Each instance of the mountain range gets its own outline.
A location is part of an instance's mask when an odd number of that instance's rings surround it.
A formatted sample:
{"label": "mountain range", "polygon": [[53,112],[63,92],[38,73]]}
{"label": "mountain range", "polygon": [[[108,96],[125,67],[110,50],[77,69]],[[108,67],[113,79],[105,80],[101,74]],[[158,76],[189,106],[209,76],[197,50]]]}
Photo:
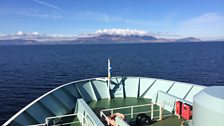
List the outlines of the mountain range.
{"label": "mountain range", "polygon": [[1,35],[0,38],[0,45],[37,45],[42,44],[40,45],[51,44],[98,44],[117,43],[144,43],[171,42],[197,42],[201,41],[200,39],[193,37],[184,38],[178,39],[172,39],[153,37],[155,36],[144,34],[145,35],[133,34],[128,35],[118,34],[109,34],[105,33],[99,34],[89,34],[77,36],[52,36],[44,34],[34,33],[26,33],[18,32],[17,34],[7,35]]}

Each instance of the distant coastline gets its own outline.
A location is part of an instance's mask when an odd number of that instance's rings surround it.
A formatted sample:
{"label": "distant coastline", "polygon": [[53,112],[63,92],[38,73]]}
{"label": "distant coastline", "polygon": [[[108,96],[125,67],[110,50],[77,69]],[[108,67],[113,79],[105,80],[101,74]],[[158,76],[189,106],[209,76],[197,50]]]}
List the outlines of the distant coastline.
{"label": "distant coastline", "polygon": [[[49,45],[80,44],[110,44],[131,43],[169,43],[196,42],[215,42],[213,41],[205,41],[195,37],[175,38],[170,38],[162,37],[158,34],[154,34],[142,31],[125,29],[113,29],[111,30],[97,31],[94,33],[84,34],[76,36],[71,36],[53,35],[41,34],[36,32],[32,33],[24,33],[20,31],[15,34],[1,35],[0,36],[0,45]],[[214,40],[218,42],[220,41],[216,40]],[[222,41],[221,39],[220,42]]]}
{"label": "distant coastline", "polygon": [[120,43],[155,43],[174,42],[199,42],[203,41],[199,39],[194,37],[191,37],[179,39],[173,39],[159,38],[147,35],[114,35],[104,34],[91,36],[79,37],[61,37],[41,35],[28,35],[24,34],[26,35],[15,35],[1,36],[0,39],[0,45],[44,45],[67,44],[101,44]]}

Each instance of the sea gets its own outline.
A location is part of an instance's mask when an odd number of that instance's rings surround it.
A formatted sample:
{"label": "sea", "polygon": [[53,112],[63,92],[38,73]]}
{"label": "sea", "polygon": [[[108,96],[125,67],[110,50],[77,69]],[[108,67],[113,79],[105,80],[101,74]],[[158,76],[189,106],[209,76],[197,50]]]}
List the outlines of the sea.
{"label": "sea", "polygon": [[112,76],[136,76],[157,78],[184,82],[197,84],[206,86],[223,85],[224,87],[224,42],[209,42],[187,43],[159,43],[137,44],[93,44],[71,45],[37,45],[5,46],[0,46],[0,124],[2,124],[17,112],[29,103],[45,93],[65,83],[77,80],[98,77],[103,77],[107,76],[107,59],[110,57],[112,69]]}

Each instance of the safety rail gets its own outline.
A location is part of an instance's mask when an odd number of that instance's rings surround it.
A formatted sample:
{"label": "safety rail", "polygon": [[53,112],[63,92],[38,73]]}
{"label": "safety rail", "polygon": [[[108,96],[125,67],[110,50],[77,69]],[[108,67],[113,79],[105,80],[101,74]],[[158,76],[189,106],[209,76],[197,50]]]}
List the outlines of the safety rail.
{"label": "safety rail", "polygon": [[43,124],[38,124],[28,125],[31,126],[46,126],[46,123],[41,123]]}
{"label": "safety rail", "polygon": [[[125,109],[129,109],[130,112],[128,113],[121,113],[127,116],[129,116],[130,114],[131,118],[135,117],[133,116],[141,113],[150,113],[151,115],[151,119],[159,118],[158,119],[158,120],[162,120],[163,114],[163,104],[159,103],[153,103],[151,104],[136,105],[132,106],[121,107],[115,108],[105,109],[100,111],[100,116],[101,118],[105,118],[105,120],[106,120],[110,119],[106,116],[109,116],[104,113],[106,112],[110,112],[110,114],[114,114],[114,111],[121,110],[121,111]],[[136,111],[135,109],[142,107],[147,107],[145,106],[149,106],[149,110],[147,111]],[[159,110],[159,116],[154,116],[154,112],[158,112]],[[159,109],[155,109],[155,105],[159,107]]]}
{"label": "safety rail", "polygon": [[[73,114],[70,114],[58,116],[48,117],[45,119],[45,123],[40,124],[28,125],[31,126],[65,126],[75,124],[80,124],[80,126],[91,126],[88,121],[82,113],[77,113]],[[73,117],[74,120],[77,116],[77,121],[73,121],[75,120],[68,122],[70,121],[62,121],[63,119],[68,118],[70,117]],[[81,117],[81,120],[79,120],[78,116]]]}
{"label": "safety rail", "polygon": [[[67,125],[76,124],[80,124],[80,126],[88,126],[88,122],[82,113],[74,113],[76,114],[71,114],[59,116],[49,117],[45,119],[46,125],[49,126],[60,126]],[[79,116],[81,117],[81,120],[78,119],[78,115]],[[69,117],[71,119],[72,117],[72,120],[69,121]],[[77,118],[77,121],[75,120],[74,119]],[[67,121],[62,121],[62,120],[66,120]]]}
{"label": "safety rail", "polygon": [[[84,124],[86,123],[84,122],[88,123],[82,113],[77,113],[73,114],[70,114],[58,116],[48,117],[45,119],[45,123],[40,124],[36,124],[30,125],[28,126],[60,126],[74,124],[78,124],[80,123],[81,125],[82,126],[89,126]],[[65,123],[59,121],[62,120],[63,118],[74,117],[74,118],[79,115],[80,115],[82,119],[80,122],[78,119],[78,121],[67,122]]]}

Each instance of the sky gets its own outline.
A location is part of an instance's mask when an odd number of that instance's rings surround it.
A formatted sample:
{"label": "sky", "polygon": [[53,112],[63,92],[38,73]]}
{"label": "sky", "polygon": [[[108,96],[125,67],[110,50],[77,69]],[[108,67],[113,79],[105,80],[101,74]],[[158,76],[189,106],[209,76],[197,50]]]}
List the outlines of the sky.
{"label": "sky", "polygon": [[171,37],[169,38],[188,37],[192,36],[204,39],[224,39],[224,0],[0,0],[0,34],[12,34],[19,31],[28,32],[35,32],[53,35],[76,35],[88,33],[92,33],[100,29],[131,29],[144,31],[161,35],[161,37]]}

